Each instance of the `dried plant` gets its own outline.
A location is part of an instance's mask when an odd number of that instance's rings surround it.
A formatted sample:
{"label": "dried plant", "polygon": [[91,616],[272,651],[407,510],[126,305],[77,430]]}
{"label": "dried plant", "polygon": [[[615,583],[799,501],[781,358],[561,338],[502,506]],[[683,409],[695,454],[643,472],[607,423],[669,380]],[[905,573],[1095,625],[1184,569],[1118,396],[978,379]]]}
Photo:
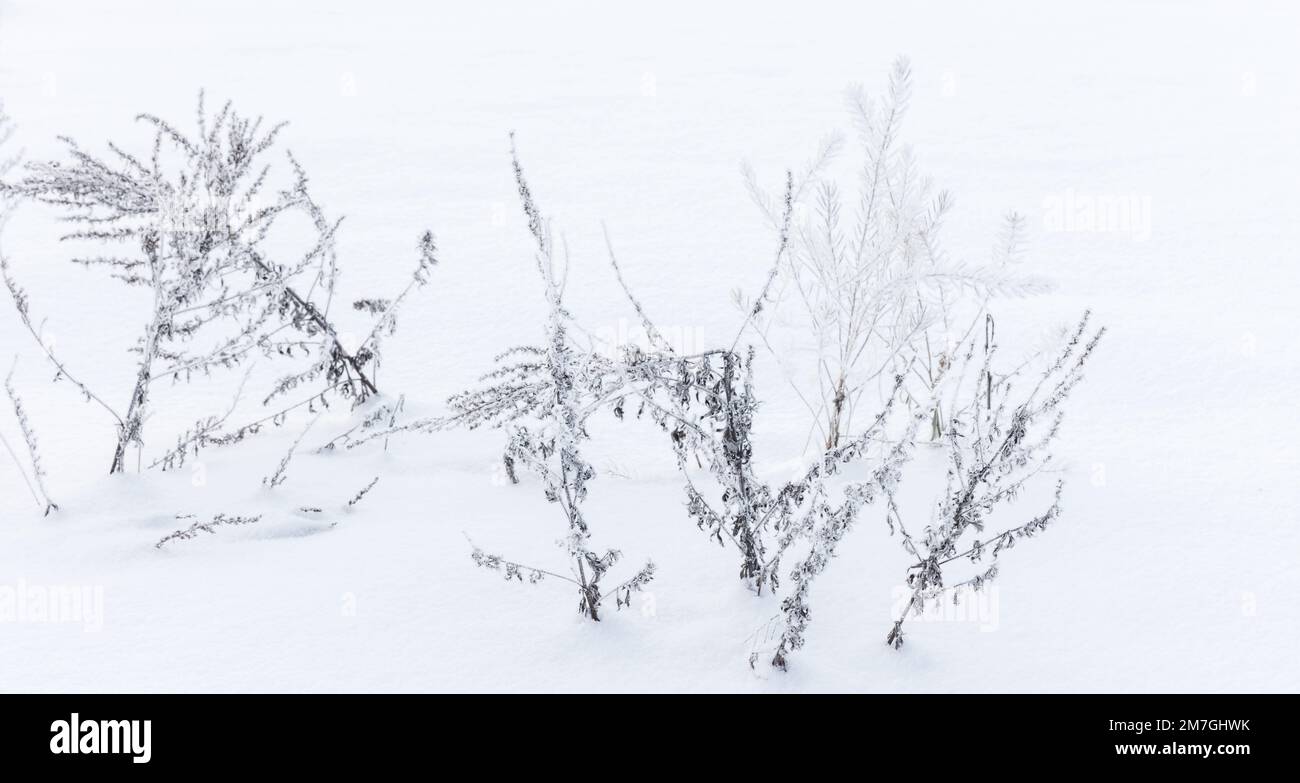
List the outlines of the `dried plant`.
{"label": "dried plant", "polygon": [[379,480],[379,476],[375,476],[371,481],[352,496],[346,503],[345,508],[350,510],[356,507],[370,492],[377,484]]}
{"label": "dried plant", "polygon": [[5,379],[4,387],[16,420],[22,433],[32,474],[30,478],[17,452],[0,432],[0,442],[10,455],[33,498],[46,516],[60,507],[51,500],[45,484],[46,472],[41,458],[38,439],[22,401],[13,384],[13,376],[17,361],[15,357],[14,365]]}
{"label": "dried plant", "polygon": [[274,471],[263,479],[263,485],[273,489],[283,483],[287,478],[287,469],[302,441],[313,426],[324,412],[318,414],[308,422],[278,463]]}
{"label": "dried plant", "polygon": [[[1085,314],[1062,348],[1034,382],[1025,378],[1028,362],[1006,372],[996,368],[997,344],[987,339],[978,358],[975,338],[968,342],[964,363],[976,372],[963,372],[945,434],[949,456],[946,488],[935,505],[931,521],[918,536],[909,533],[891,496],[889,527],[900,534],[903,547],[916,562],[908,568],[907,585],[912,592],[907,605],[885,640],[896,649],[904,643],[903,625],[909,613],[922,611],[928,602],[936,602],[948,596],[957,601],[961,587],[980,590],[997,575],[1000,555],[1048,526],[1060,516],[1063,481],[1058,480],[1049,505],[1026,521],[994,532],[989,529],[995,511],[1017,499],[1052,462],[1051,448],[1063,420],[1062,405],[1083,377],[1083,369],[1106,329],[1089,330],[1090,313]],[[964,563],[973,565],[973,573],[958,578],[950,574]]]}
{"label": "dried plant", "polygon": [[[24,440],[32,475],[28,476],[28,471],[17,451],[0,432],[0,442],[9,454],[19,474],[34,500],[47,516],[59,507],[50,499],[44,483],[45,474],[34,429],[21,400],[13,384],[13,373],[18,360],[15,356],[14,364],[5,380],[5,389]],[[14,123],[4,111],[3,102],[0,102],[0,177],[4,176],[18,164],[20,153],[7,154],[6,150],[16,130]],[[13,205],[7,194],[0,192],[0,234],[2,234]],[[0,275],[8,278],[6,261],[0,251]]]}
{"label": "dried plant", "polygon": [[[752,169],[744,169],[751,195],[781,236],[790,235],[780,283],[772,298],[794,297],[816,342],[816,395],[796,386],[825,448],[835,448],[848,434],[865,392],[906,369],[927,387],[914,398],[927,398],[938,367],[946,363],[958,336],[951,333],[950,320],[962,302],[972,306],[995,294],[1027,294],[1043,289],[1042,283],[1012,275],[1001,261],[1014,255],[1014,249],[983,268],[950,261],[938,245],[938,233],[953,203],[946,192],[933,193],[930,181],[919,174],[913,152],[901,142],[900,128],[911,96],[911,66],[902,58],[895,63],[885,98],[878,105],[860,87],[851,90],[847,99],[864,157],[856,196],[850,201],[825,170],[844,145],[838,136],[825,141],[808,167],[787,189],[805,216],[790,223],[788,208],[779,208],[760,186]],[[759,330],[765,344],[773,319],[768,319]],[[1020,219],[1012,215],[1010,225],[1018,230]]]}
{"label": "dried plant", "polygon": [[[176,530],[160,539],[154,546],[159,549],[170,542],[195,539],[202,532],[213,534],[217,533],[217,528],[227,526],[241,526],[257,523],[262,519],[261,515],[246,516],[218,513],[209,520],[196,520],[187,527]],[[195,519],[195,515],[189,514],[176,515],[177,520]]]}
{"label": "dried plant", "polygon": [[[575,346],[566,338],[563,354],[568,373],[558,377],[555,371],[556,348],[519,346],[497,357],[498,368],[483,377],[481,386],[451,397],[452,417],[413,422],[405,428],[432,431],[454,426],[476,429],[483,426],[508,429],[523,421],[546,420],[555,415],[559,400],[567,399],[585,429],[587,419],[598,412],[608,411],[621,421],[633,410],[636,417],[648,417],[668,434],[687,483],[689,513],[700,527],[723,544],[732,543],[741,555],[740,577],[759,592],[775,579],[776,558],[769,556],[765,535],[758,530],[771,519],[773,492],[752,474],[750,432],[756,403],[750,370],[752,362],[728,350],[712,350],[690,355],[677,355],[662,337],[639,300],[626,285],[611,246],[610,261],[622,287],[657,351],[626,345],[617,359]],[[716,511],[691,479],[687,466],[690,461],[706,463],[720,486],[721,503]],[[514,483],[516,467],[537,462],[531,455],[537,444],[516,434],[508,443],[504,457],[507,474]],[[567,315],[558,301],[553,304],[553,324],[567,331]]]}
{"label": "dried plant", "polygon": [[550,231],[534,200],[517,155],[512,144],[512,161],[518,192],[531,235],[537,245],[536,264],[544,283],[548,310],[545,348],[529,352],[534,366],[529,371],[533,376],[545,374],[543,395],[533,387],[514,404],[497,394],[473,409],[476,421],[509,424],[510,434],[506,454],[515,463],[534,473],[541,481],[547,501],[557,504],[566,519],[567,533],[560,543],[569,558],[571,576],[562,576],[543,569],[524,566],[474,548],[474,560],[479,566],[495,570],[504,568],[508,579],[526,572],[533,583],[548,574],[572,583],[579,592],[579,611],[597,622],[602,601],[614,594],[619,608],[654,577],[654,564],[650,561],[632,577],[610,590],[604,587],[606,575],[622,556],[618,550],[610,549],[601,554],[590,548],[591,531],[581,508],[596,470],[582,456],[580,444],[587,437],[586,420],[595,409],[587,404],[587,394],[601,381],[605,367],[590,354],[575,349],[569,336],[570,316],[563,304],[565,268],[558,270]]}
{"label": "dried plant", "polygon": [[[930,416],[927,410],[914,411],[897,440],[866,465],[866,480],[850,482],[840,490],[838,502],[834,502],[826,480],[853,463],[866,460],[874,450],[885,445],[886,428],[904,379],[899,375],[895,380],[895,392],[869,429],[843,446],[828,450],[804,478],[788,486],[801,511],[800,515],[786,525],[784,535],[789,546],[800,540],[806,543],[806,550],[791,570],[792,589],[781,601],[781,614],[768,626],[775,628],[775,649],[771,650],[770,665],[783,670],[787,669],[789,656],[804,645],[807,628],[812,619],[811,590],[817,578],[829,568],[839,544],[852,529],[862,510],[883,496],[891,496],[902,478],[902,467],[910,459],[918,428]],[[762,653],[756,649],[749,657],[753,667]]]}
{"label": "dried plant", "polygon": [[[757,401],[753,391],[752,352],[744,359],[731,351],[717,350],[693,356],[626,352],[624,395],[614,400],[613,413],[622,420],[630,402],[636,407],[636,417],[647,416],[667,433],[685,483],[688,515],[721,546],[731,545],[740,557],[739,577],[759,594],[767,586],[776,587],[779,553],[770,553],[769,537],[780,523],[767,526],[780,516],[776,493],[756,477],[752,469],[753,447],[751,436]],[[690,465],[703,465],[717,485],[717,491],[701,490]]]}
{"label": "dried plant", "polygon": [[[21,152],[6,152],[16,131],[16,124],[6,112],[3,101],[0,101],[0,178],[5,177],[12,169],[16,167],[21,159]],[[9,206],[7,195],[0,191],[0,226]]]}
{"label": "dried plant", "polygon": [[[379,482],[379,477],[375,476],[367,484],[351,495],[338,509],[345,514],[351,513],[370,493]],[[299,506],[296,510],[299,514],[314,518],[323,518],[326,513],[325,509],[320,506]],[[328,528],[335,528],[339,523],[339,519],[328,522]]]}
{"label": "dried plant", "polygon": [[393,432],[401,430],[397,425],[396,420],[404,405],[405,395],[400,395],[396,402],[385,402],[377,404],[369,410],[363,410],[359,420],[354,424],[316,449],[317,455],[334,451],[340,447],[349,449],[360,443],[369,441],[371,436],[388,438]]}
{"label": "dried plant", "polygon": [[[395,327],[396,309],[413,287],[424,284],[437,256],[431,233],[421,238],[419,266],[411,283],[394,301],[360,300],[356,307],[377,317],[370,335],[355,349],[346,348],[330,315],[339,270],[334,238],[340,221],[328,219],[309,192],[307,175],[291,154],[287,159],[292,177],[276,191],[273,166],[264,162],[283,125],[264,130],[262,120],[240,117],[228,103],[213,116],[207,115],[200,95],[197,136],[191,137],[151,114],[138,117],[153,130],[152,155],[143,159],[110,142],[107,157],[93,155],[66,138],[68,160],[28,163],[23,179],[0,186],[5,196],[25,198],[54,207],[77,228],[62,238],[88,243],[94,250],[72,261],[106,271],[112,279],[152,292],[152,310],[133,350],[139,356],[134,386],[123,411],[107,405],[77,380],[78,387],[112,414],[119,427],[110,473],[123,472],[128,446],[143,446],[143,430],[155,384],[166,378],[179,383],[239,364],[255,353],[275,359],[309,358],[308,365],[282,376],[263,400],[264,406],[300,387],[311,388],[309,398],[281,409],[328,403],[332,395],[360,404],[378,391],[374,378],[381,338]],[[294,259],[275,258],[267,235],[289,215],[305,216],[313,235],[308,248]],[[22,319],[64,377],[71,377],[45,345],[30,320],[27,298],[5,265],[4,277]],[[212,428],[200,426],[187,447],[214,441]],[[242,429],[222,436],[228,442],[256,430]]]}

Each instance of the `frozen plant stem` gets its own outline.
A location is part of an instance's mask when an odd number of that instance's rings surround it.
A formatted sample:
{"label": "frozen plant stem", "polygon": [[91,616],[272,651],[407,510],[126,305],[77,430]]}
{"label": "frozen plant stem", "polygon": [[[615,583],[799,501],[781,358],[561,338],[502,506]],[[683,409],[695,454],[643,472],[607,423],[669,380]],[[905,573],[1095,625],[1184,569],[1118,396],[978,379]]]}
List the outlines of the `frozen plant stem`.
{"label": "frozen plant stem", "polygon": [[[215,535],[217,527],[230,526],[242,526],[256,523],[261,520],[261,515],[244,516],[240,515],[228,515],[223,512],[217,514],[208,521],[196,521],[185,528],[179,529],[165,536],[155,543],[155,549],[162,549],[168,542],[195,539],[201,531]],[[187,514],[177,515],[177,520],[194,519],[193,515]]]}
{"label": "frozen plant stem", "polygon": [[[569,557],[572,577],[559,577],[577,587],[579,613],[599,622],[601,601],[614,594],[619,608],[630,603],[631,595],[653,579],[655,565],[651,562],[612,590],[601,590],[607,573],[622,557],[615,548],[598,555],[590,546],[591,532],[582,511],[588,483],[597,476],[592,465],[584,459],[579,443],[586,437],[587,418],[594,409],[582,396],[606,367],[575,347],[569,337],[570,315],[563,305],[565,271],[557,272],[553,245],[547,224],[535,202],[514,146],[512,133],[511,158],[518,194],[536,249],[535,262],[544,284],[548,311],[545,348],[529,350],[525,377],[536,378],[538,384],[524,387],[532,421],[518,421],[518,405],[509,406],[514,415],[502,410],[503,421],[514,424],[506,450],[507,466],[517,464],[533,472],[541,481],[546,499],[561,509],[569,530],[560,543]],[[532,583],[553,572],[527,567],[474,548],[473,559],[478,566],[503,571],[508,579],[527,573]],[[484,390],[484,403],[468,403],[466,412],[480,410],[483,404],[493,404],[505,394],[509,400],[520,388]]]}
{"label": "frozen plant stem", "polygon": [[133,391],[126,410],[126,414],[118,430],[118,437],[109,474],[124,473],[126,451],[131,442],[143,447],[142,431],[150,387],[151,369],[159,351],[159,337],[166,323],[170,322],[170,313],[165,307],[161,307],[161,290],[158,284],[158,263],[155,246],[146,238],[145,249],[155,281],[155,318],[147,329],[143,343],[142,354]]}
{"label": "frozen plant stem", "polygon": [[10,454],[38,505],[43,507],[46,516],[60,507],[50,499],[44,483],[45,471],[40,455],[38,441],[22,401],[13,385],[13,375],[18,361],[15,356],[14,364],[4,382],[4,387],[22,434],[32,469],[32,477],[30,481],[16,453],[7,440],[0,435],[6,449]]}
{"label": "frozen plant stem", "polygon": [[[945,427],[950,463],[947,486],[935,506],[933,520],[919,537],[909,534],[890,496],[890,529],[901,534],[903,547],[915,561],[908,569],[906,582],[911,592],[906,608],[894,622],[885,642],[896,649],[904,644],[903,624],[908,616],[947,595],[958,601],[960,589],[981,590],[998,575],[1000,556],[1019,542],[1040,532],[1060,517],[1063,481],[1057,481],[1051,503],[1024,523],[986,534],[994,511],[1019,497],[1052,460],[1051,448],[1063,419],[1062,405],[1083,377],[1083,369],[1105,332],[1104,327],[1089,334],[1090,313],[1085,313],[1065,345],[1024,397],[1014,397],[1025,366],[1001,374],[995,369],[996,343],[992,342],[991,320],[987,320],[982,360],[966,385],[955,390],[964,397]],[[966,560],[970,573],[963,579],[949,573]],[[968,341],[965,364],[972,364],[976,353],[973,339]]]}
{"label": "frozen plant stem", "polygon": [[[152,313],[132,351],[139,354],[134,383],[122,416],[105,404],[118,426],[109,473],[125,472],[127,451],[133,445],[142,450],[153,385],[164,378],[183,383],[244,362],[254,352],[279,361],[307,355],[312,361],[280,378],[263,400],[263,405],[300,387],[313,388],[312,398],[327,406],[326,393],[337,394],[358,405],[379,392],[375,379],[382,336],[395,328],[396,309],[413,289],[426,283],[428,271],[437,261],[433,235],[426,231],[420,242],[420,263],[412,280],[395,300],[361,299],[352,305],[377,317],[368,337],[352,350],[345,345],[330,315],[338,274],[336,234],[340,221],[328,219],[309,191],[307,174],[290,153],[287,158],[293,177],[277,189],[264,155],[273,148],[283,124],[263,131],[262,120],[240,117],[228,103],[213,116],[205,111],[200,93],[197,136],[188,136],[152,114],[137,117],[154,131],[152,155],[141,158],[110,142],[108,157],[96,157],[65,138],[67,161],[28,162],[25,177],[14,183],[0,182],[0,197],[29,199],[59,209],[64,220],[78,228],[62,238],[91,243],[93,252],[71,259],[82,266],[100,268],[123,284],[152,290]],[[288,260],[270,251],[272,230],[290,215],[305,216],[312,226],[308,251]],[[28,330],[40,341],[27,312],[27,298],[1,259],[5,281]],[[256,429],[250,425],[224,437],[204,431],[204,442],[234,442]],[[68,372],[42,342],[48,356],[65,378]],[[90,398],[98,400],[82,383],[72,380]]]}
{"label": "frozen plant stem", "polygon": [[[928,398],[935,368],[942,365],[959,339],[949,333],[950,316],[996,294],[1022,295],[1039,291],[1043,285],[1008,274],[1007,262],[1014,258],[1021,223],[1012,215],[993,263],[975,269],[949,260],[938,242],[941,226],[953,203],[946,192],[932,194],[929,180],[920,174],[911,150],[901,141],[901,129],[911,95],[911,70],[906,59],[898,59],[892,69],[884,98],[877,103],[860,88],[849,91],[848,102],[863,156],[855,198],[846,198],[838,183],[823,172],[843,146],[838,135],[823,143],[810,163],[796,179],[787,171],[783,207],[765,192],[751,169],[745,170],[749,192],[788,249],[778,257],[781,286],[767,285],[749,314],[754,322],[766,298],[776,310],[784,296],[792,298],[815,342],[816,395],[795,389],[814,417],[810,433],[819,433],[824,450],[835,448],[854,431],[853,417],[865,392],[874,387],[883,389],[892,375],[912,375],[926,390],[904,395],[913,399]],[[790,200],[804,208],[798,220],[790,220]],[[754,326],[770,351],[765,325]],[[931,431],[935,436],[942,420],[936,412]]]}

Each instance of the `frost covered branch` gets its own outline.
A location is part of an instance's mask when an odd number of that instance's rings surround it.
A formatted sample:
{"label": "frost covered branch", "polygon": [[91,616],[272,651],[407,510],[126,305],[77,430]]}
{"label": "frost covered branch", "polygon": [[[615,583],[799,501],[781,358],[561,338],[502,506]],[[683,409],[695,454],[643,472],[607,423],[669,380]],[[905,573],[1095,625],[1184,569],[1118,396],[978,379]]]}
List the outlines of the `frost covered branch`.
{"label": "frost covered branch", "polygon": [[[377,316],[369,335],[355,350],[345,346],[330,313],[338,272],[336,236],[340,221],[328,219],[309,191],[307,174],[291,154],[288,158],[290,176],[284,185],[273,185],[275,168],[262,160],[274,147],[283,124],[264,130],[262,120],[242,117],[228,104],[209,117],[200,95],[196,136],[188,136],[166,121],[147,113],[137,118],[153,131],[152,154],[139,157],[110,141],[107,156],[96,156],[66,138],[66,161],[28,162],[24,178],[0,185],[0,196],[28,199],[54,208],[75,228],[62,239],[88,243],[95,250],[73,258],[74,263],[105,270],[111,279],[152,292],[152,308],[132,351],[139,355],[134,384],[123,413],[105,404],[119,425],[110,473],[123,472],[127,448],[142,446],[154,385],[163,378],[182,383],[243,362],[253,353],[280,360],[308,356],[308,365],[281,377],[262,401],[264,405],[306,384],[325,406],[327,392],[359,404],[378,392],[373,376],[380,359],[379,340],[395,328],[396,310],[412,289],[427,282],[427,272],[436,261],[432,233],[421,238],[419,264],[411,282],[394,301],[362,300],[360,309]],[[312,236],[304,253],[292,258],[277,258],[268,239],[270,232],[294,215],[305,218]],[[3,276],[23,320],[64,377],[68,372],[42,342],[27,313],[27,298],[5,265]],[[190,446],[198,447],[215,439],[210,426],[193,431]],[[90,398],[97,399],[84,384],[77,384]]]}
{"label": "frost covered branch", "polygon": [[[813,616],[810,601],[811,589],[817,578],[828,569],[835,556],[838,545],[852,529],[863,508],[874,503],[882,496],[891,496],[902,478],[902,467],[910,459],[918,429],[929,416],[925,410],[913,412],[904,430],[894,443],[869,467],[867,480],[850,483],[842,489],[842,500],[832,504],[824,478],[837,472],[840,466],[865,458],[870,447],[882,440],[898,394],[893,394],[871,428],[845,446],[829,450],[805,480],[801,495],[807,498],[806,511],[787,535],[800,536],[808,541],[808,550],[791,571],[792,591],[782,600],[777,643],[771,659],[771,666],[784,670],[788,667],[789,656],[804,645],[806,630]],[[751,666],[755,665],[759,655],[756,651],[750,658]],[[900,375],[895,381],[895,392],[901,387],[902,379]]]}
{"label": "frost covered branch", "polygon": [[[465,420],[469,427],[490,421],[511,428],[505,456],[535,474],[541,481],[546,499],[559,507],[567,522],[567,534],[560,542],[569,558],[571,577],[561,577],[578,587],[580,611],[594,621],[600,620],[599,609],[604,599],[615,594],[619,608],[653,578],[654,564],[650,563],[611,591],[602,589],[607,574],[622,557],[618,550],[610,549],[600,554],[590,548],[591,531],[582,510],[590,482],[596,475],[593,466],[583,458],[580,443],[587,437],[586,423],[593,410],[585,399],[596,368],[589,355],[576,350],[569,337],[570,316],[563,304],[564,272],[558,270],[548,227],[534,200],[512,140],[512,164],[522,207],[537,248],[535,262],[544,283],[548,311],[545,348],[528,351],[530,383],[516,389],[525,408],[501,404],[508,396],[492,390],[478,405],[484,416]],[[506,568],[507,577],[520,574],[520,565],[475,550],[475,562],[486,568]],[[529,568],[530,579],[546,572]],[[537,395],[538,386],[546,391]]]}
{"label": "frost covered branch", "polygon": [[[169,542],[194,539],[202,532],[213,534],[217,533],[217,528],[225,526],[242,526],[256,523],[261,520],[261,515],[244,516],[219,513],[207,521],[199,520],[192,523],[187,527],[179,529],[163,537],[155,544],[155,548],[160,549]],[[194,514],[176,515],[178,520],[194,519]]]}
{"label": "frost covered branch", "polygon": [[18,428],[22,435],[22,442],[27,448],[27,461],[31,466],[31,478],[27,477],[27,472],[13,447],[1,432],[0,439],[18,471],[37,505],[43,507],[45,516],[49,516],[49,512],[59,510],[59,504],[49,499],[49,490],[45,489],[45,467],[40,458],[40,447],[26,409],[22,404],[22,399],[13,385],[13,373],[18,364],[18,359],[14,357],[14,367],[9,369],[9,375],[4,377],[4,389],[9,398],[9,405],[13,410],[13,416],[18,422]]}
{"label": "frost covered branch", "polygon": [[[744,170],[750,192],[790,251],[783,255],[781,296],[792,296],[815,341],[816,404],[810,403],[815,427],[826,449],[835,447],[852,429],[852,420],[866,390],[904,370],[925,388],[910,398],[927,398],[937,369],[947,362],[960,336],[953,333],[952,318],[965,309],[975,309],[993,295],[1023,295],[1043,290],[1044,284],[1012,273],[1007,262],[1014,257],[1021,218],[1009,217],[1009,252],[996,255],[993,263],[978,268],[949,260],[938,243],[939,230],[953,203],[947,192],[933,193],[930,181],[919,173],[911,149],[901,143],[901,126],[911,95],[911,69],[905,58],[895,63],[884,99],[877,103],[859,87],[849,91],[848,103],[864,159],[859,171],[857,193],[850,199],[824,170],[841,151],[838,137],[824,144],[797,183],[787,174],[785,193],[801,207],[800,217],[791,224],[788,206],[778,213],[751,169]],[[761,299],[753,305],[751,318],[757,315]]]}
{"label": "frost covered branch", "polygon": [[[1023,523],[994,532],[987,530],[996,509],[1018,498],[1052,460],[1051,446],[1059,432],[1063,414],[1061,408],[1071,391],[1083,379],[1083,369],[1106,329],[1089,330],[1090,314],[1086,312],[1065,344],[1027,393],[1021,391],[1025,365],[1005,373],[995,366],[997,343],[985,342],[977,363],[975,340],[969,342],[964,362],[979,366],[967,385],[959,389],[963,403],[955,409],[946,427],[949,462],[946,488],[935,506],[931,522],[918,537],[908,533],[892,501],[890,526],[901,534],[903,547],[917,561],[909,567],[906,581],[911,593],[907,606],[895,622],[885,641],[896,648],[904,644],[903,625],[910,612],[919,612],[929,603],[950,594],[956,601],[959,587],[980,590],[998,574],[999,556],[1021,540],[1039,533],[1060,516],[1063,482],[1057,481],[1050,504]],[[965,560],[974,570],[963,579],[948,573]]]}

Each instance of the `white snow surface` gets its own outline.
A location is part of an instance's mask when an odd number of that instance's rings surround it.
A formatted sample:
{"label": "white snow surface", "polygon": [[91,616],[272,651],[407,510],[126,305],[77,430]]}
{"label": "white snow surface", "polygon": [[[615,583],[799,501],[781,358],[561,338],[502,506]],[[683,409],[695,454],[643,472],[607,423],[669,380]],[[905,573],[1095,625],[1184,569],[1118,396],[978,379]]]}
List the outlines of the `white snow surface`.
{"label": "white snow surface", "polygon": [[[527,562],[562,567],[563,520],[532,481],[501,485],[501,433],[480,430],[394,438],[389,445],[323,456],[309,452],[349,418],[336,410],[316,425],[279,489],[262,487],[301,424],[201,456],[202,469],[105,476],[113,445],[110,421],[49,369],[7,302],[0,304],[0,364],[20,353],[15,379],[41,440],[58,513],[42,518],[9,461],[0,462],[0,587],[85,586],[103,589],[103,624],[0,622],[0,691],[1300,691],[1300,542],[1296,324],[1300,286],[1300,8],[1292,3],[688,3],[209,2],[0,0],[0,93],[28,159],[56,156],[61,133],[97,151],[110,139],[146,151],[152,137],[133,118],[146,111],[189,125],[199,89],[248,113],[291,122],[283,138],[311,174],[317,197],[342,224],[344,295],[389,295],[406,282],[423,228],[438,234],[442,263],[402,312],[379,379],[386,393],[407,395],[408,417],[437,414],[506,347],[541,340],[543,301],[509,167],[508,131],[514,130],[536,197],[570,245],[572,309],[587,329],[613,339],[636,326],[607,265],[600,222],[607,224],[626,276],[661,327],[701,347],[729,338],[740,322],[730,291],[758,291],[775,242],[744,189],[738,166],[746,159],[771,183],[807,158],[825,132],[848,127],[841,92],[854,81],[878,91],[896,54],[911,57],[917,86],[905,132],[926,171],[957,198],[943,244],[954,257],[985,261],[1005,211],[1030,218],[1026,270],[1055,282],[1051,294],[996,304],[1000,331],[1028,347],[1090,306],[1109,333],[1069,407],[1059,454],[1067,480],[1062,520],[1005,557],[993,614],[984,621],[915,622],[900,652],[883,644],[908,558],[871,508],[813,592],[814,619],[788,673],[748,665],[749,637],[777,611],[777,598],[745,592],[732,553],[711,544],[686,516],[671,454],[651,426],[597,418],[591,454],[601,471],[586,509],[598,543],[660,567],[648,593],[597,625],[581,618],[566,584],[512,585],[472,564],[467,541]],[[145,299],[69,262],[46,211],[24,205],[5,232],[4,249],[62,357],[104,396],[125,401],[134,371],[128,348],[146,316]],[[773,372],[760,373],[760,470],[779,481],[799,462],[808,415]],[[1149,232],[1058,230],[1047,205],[1068,195],[1149,198]],[[170,446],[179,428],[224,406],[230,390],[219,382],[165,390],[145,456]],[[154,549],[180,513],[263,513],[261,523]],[[924,475],[942,475],[942,454],[922,448],[904,484],[926,506]],[[375,475],[380,483],[350,514],[335,510]],[[17,424],[5,406],[0,429],[17,444]],[[293,511],[321,505],[333,526]]]}

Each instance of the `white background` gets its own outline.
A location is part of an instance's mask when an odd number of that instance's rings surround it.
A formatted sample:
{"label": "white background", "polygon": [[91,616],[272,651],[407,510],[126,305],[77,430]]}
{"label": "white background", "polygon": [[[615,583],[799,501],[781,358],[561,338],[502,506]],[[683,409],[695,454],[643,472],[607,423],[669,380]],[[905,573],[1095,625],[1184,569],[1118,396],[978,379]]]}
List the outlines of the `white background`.
{"label": "white background", "polygon": [[[22,354],[15,377],[40,435],[59,514],[42,520],[9,463],[0,463],[0,582],[104,587],[104,628],[87,634],[79,624],[0,623],[0,690],[196,690],[1295,690],[1300,687],[1300,533],[1297,529],[1297,240],[1300,236],[1300,11],[1291,3],[765,3],[19,2],[0,0],[0,93],[29,158],[57,156],[60,133],[99,151],[110,138],[143,152],[152,137],[132,119],[146,110],[188,127],[198,92],[290,126],[283,137],[311,174],[318,200],[344,220],[342,285],[349,295],[385,295],[404,284],[423,228],[437,232],[443,263],[403,313],[381,377],[419,413],[436,413],[505,347],[540,338],[542,305],[508,164],[508,132],[514,129],[537,197],[571,246],[574,311],[595,332],[615,335],[633,323],[606,266],[600,221],[607,222],[626,274],[660,325],[703,343],[733,334],[739,320],[729,292],[760,287],[774,241],[745,193],[738,166],[748,159],[770,183],[807,158],[825,132],[848,127],[840,95],[851,81],[878,91],[896,54],[912,58],[916,89],[905,131],[925,170],[957,198],[943,244],[956,258],[985,261],[1005,211],[1024,213],[1031,233],[1025,270],[1055,281],[1054,293],[999,308],[1000,329],[1029,343],[1088,308],[1111,330],[1070,409],[1060,455],[1069,479],[1061,524],[1010,555],[999,583],[996,629],[969,622],[918,624],[899,653],[881,644],[907,560],[876,514],[867,516],[817,590],[808,643],[788,675],[747,667],[748,637],[777,609],[742,592],[728,553],[710,545],[685,516],[669,453],[648,429],[609,424],[593,447],[613,472],[594,484],[590,513],[599,540],[661,565],[652,598],[595,626],[579,619],[564,585],[512,586],[472,567],[462,530],[491,550],[558,564],[563,521],[532,485],[497,487],[500,436],[487,431],[422,437],[344,459],[302,458],[276,494],[259,487],[296,431],[205,458],[205,484],[188,473],[102,477],[111,453],[111,423],[51,374],[13,313],[0,306],[0,363]],[[62,355],[101,394],[125,401],[134,368],[125,351],[143,323],[148,301],[68,262],[46,212],[24,206],[4,236],[4,249]],[[1149,198],[1149,232],[1052,230],[1050,203],[1065,196]],[[766,464],[775,480],[797,459],[808,422],[778,378],[769,378],[762,420]],[[261,525],[155,551],[151,543],[176,526],[175,513],[263,512]],[[170,391],[148,446],[161,452],[185,423],[222,407],[225,393],[206,387]],[[326,532],[290,513],[298,504],[336,504],[379,473],[382,481],[356,514]],[[941,470],[937,454],[919,459],[919,470]],[[14,441],[17,426],[4,410],[0,427]]]}

